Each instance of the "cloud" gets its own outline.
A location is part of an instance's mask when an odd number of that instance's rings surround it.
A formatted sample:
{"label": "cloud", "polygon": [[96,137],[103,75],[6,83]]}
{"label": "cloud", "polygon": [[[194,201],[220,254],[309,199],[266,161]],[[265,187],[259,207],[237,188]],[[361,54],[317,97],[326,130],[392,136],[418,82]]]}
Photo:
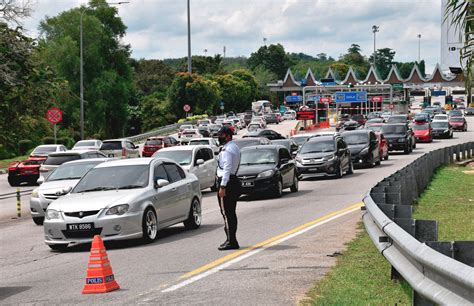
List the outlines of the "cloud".
{"label": "cloud", "polygon": [[[377,48],[389,47],[396,51],[396,61],[413,61],[417,59],[418,51],[418,34],[422,34],[421,47],[422,58],[426,60],[428,71],[439,61],[440,47],[441,5],[440,0],[392,0],[388,1],[372,0],[349,1],[345,0],[191,0],[191,25],[193,54],[203,54],[206,48],[209,54],[222,53],[223,46],[226,46],[226,56],[248,56],[263,44],[263,38],[267,37],[267,44],[280,43],[290,52],[302,52],[313,55],[323,52],[336,58],[347,50],[352,42],[360,45],[364,54],[369,55],[373,50],[373,40],[372,25],[377,24],[381,29],[377,34]],[[182,57],[187,55],[187,29],[186,0],[127,0],[131,3],[118,6],[119,14],[128,28],[124,42],[131,44],[134,58],[159,58]],[[87,2],[83,0],[37,0],[34,4],[35,14],[24,24],[31,36],[37,35],[38,23],[47,15],[52,16]]]}

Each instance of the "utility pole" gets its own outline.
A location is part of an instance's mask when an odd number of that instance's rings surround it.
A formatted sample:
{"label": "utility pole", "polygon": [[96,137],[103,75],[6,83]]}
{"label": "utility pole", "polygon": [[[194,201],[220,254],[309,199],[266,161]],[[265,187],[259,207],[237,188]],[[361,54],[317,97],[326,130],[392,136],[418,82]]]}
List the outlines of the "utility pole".
{"label": "utility pole", "polygon": [[187,18],[188,36],[188,73],[190,74],[192,73],[191,52],[191,35],[190,30],[191,32],[190,23],[190,0],[187,0]]}
{"label": "utility pole", "polygon": [[224,44],[223,49],[223,58],[225,58],[226,54],[226,47]]}
{"label": "utility pole", "polygon": [[267,38],[265,37],[263,37],[263,40],[265,47],[266,45]]}
{"label": "utility pole", "polygon": [[421,34],[419,34],[417,35],[418,39],[418,65],[420,62],[420,57],[421,41]]}
{"label": "utility pole", "polygon": [[372,30],[374,37],[374,58],[373,63],[375,67],[376,64],[376,33],[379,32],[379,26],[375,25],[372,26]]}

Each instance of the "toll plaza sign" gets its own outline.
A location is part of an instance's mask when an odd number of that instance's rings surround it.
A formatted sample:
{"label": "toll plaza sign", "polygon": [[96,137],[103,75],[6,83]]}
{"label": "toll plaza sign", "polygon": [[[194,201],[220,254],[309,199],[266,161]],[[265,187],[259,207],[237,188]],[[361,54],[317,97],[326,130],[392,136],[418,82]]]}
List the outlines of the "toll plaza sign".
{"label": "toll plaza sign", "polygon": [[352,102],[360,103],[363,102],[367,102],[367,92],[363,91],[352,91],[348,92],[336,92],[335,95],[335,103]]}
{"label": "toll plaza sign", "polygon": [[306,111],[298,111],[296,114],[296,119],[299,120],[312,120],[316,118],[316,114],[314,110],[308,110]]}

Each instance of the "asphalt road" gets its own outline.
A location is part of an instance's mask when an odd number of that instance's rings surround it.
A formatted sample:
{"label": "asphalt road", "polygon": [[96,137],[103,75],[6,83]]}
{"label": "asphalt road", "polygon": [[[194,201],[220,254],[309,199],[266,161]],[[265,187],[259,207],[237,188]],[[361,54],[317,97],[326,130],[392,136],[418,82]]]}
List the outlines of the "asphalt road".
{"label": "asphalt road", "polygon": [[[345,243],[355,235],[356,224],[360,218],[359,204],[366,192],[378,181],[409,163],[424,153],[437,148],[474,139],[474,119],[468,118],[471,131],[464,133],[456,133],[453,140],[437,140],[430,144],[418,144],[412,155],[394,154],[379,167],[371,169],[356,169],[354,174],[338,179],[319,179],[300,182],[300,189],[298,193],[285,192],[281,199],[255,198],[244,198],[238,204],[239,229],[237,235],[242,248],[238,251],[218,252],[217,247],[225,238],[215,193],[203,192],[203,225],[197,230],[186,232],[181,224],[161,232],[156,242],[146,245],[136,241],[108,243],[106,247],[116,279],[122,289],[107,294],[93,295],[82,295],[89,252],[89,246],[76,247],[65,253],[52,252],[43,242],[42,227],[36,226],[27,218],[0,223],[1,240],[0,257],[3,275],[0,281],[0,302],[9,304],[26,303],[80,303],[95,304],[102,303],[203,304],[295,304],[313,284],[317,280],[324,276],[335,262],[338,252],[343,253]],[[290,122],[273,127],[286,135],[291,127]]]}

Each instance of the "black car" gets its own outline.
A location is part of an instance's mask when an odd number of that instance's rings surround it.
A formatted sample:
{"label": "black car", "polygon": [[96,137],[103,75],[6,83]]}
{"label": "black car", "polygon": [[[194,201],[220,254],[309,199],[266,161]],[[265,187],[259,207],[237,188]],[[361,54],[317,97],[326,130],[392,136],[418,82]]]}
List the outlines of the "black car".
{"label": "black car", "polygon": [[241,159],[239,168],[237,175],[241,184],[241,194],[254,194],[258,193],[263,194],[271,193],[277,197],[281,197],[283,189],[290,188],[292,192],[298,192],[298,180],[296,168],[294,160],[292,159],[288,150],[282,146],[276,145],[261,145],[257,146],[246,147],[241,150]]}
{"label": "black car", "polygon": [[342,127],[343,131],[354,130],[355,130],[360,127],[360,124],[356,121],[352,120],[348,120],[350,121],[345,122]]}
{"label": "black car", "polygon": [[452,127],[449,123],[448,121],[434,121],[431,123],[433,139],[434,138],[452,138],[453,136],[453,131]]}
{"label": "black car", "polygon": [[209,129],[212,137],[217,137],[217,134],[220,129],[221,129],[222,125],[216,124],[211,124],[207,126]]}
{"label": "black car", "polygon": [[389,151],[402,150],[406,154],[412,153],[413,145],[413,133],[406,123],[393,123],[391,124],[387,124],[382,127],[382,132],[387,140],[389,149]]}
{"label": "black car", "polygon": [[210,129],[206,126],[200,126],[199,128],[198,126],[198,131],[202,136],[206,138],[211,137],[212,137],[212,135]]}
{"label": "black car", "polygon": [[333,136],[319,136],[310,138],[300,149],[295,159],[297,164],[298,175],[300,179],[309,177],[328,176],[334,176],[338,178],[342,177],[344,173],[351,174],[353,173],[353,164],[352,164],[350,151],[341,135],[335,135]]}
{"label": "black car", "polygon": [[250,132],[247,134],[243,136],[243,138],[254,137],[264,137],[270,140],[282,139],[286,139],[287,138],[278,133],[272,130],[268,129],[262,129],[264,130],[259,130]]}
{"label": "black car", "polygon": [[408,115],[393,115],[388,118],[387,123],[402,123],[406,124],[408,120]]}
{"label": "black car", "polygon": [[429,113],[425,113],[421,112],[414,115],[413,122],[431,122],[431,118]]}
{"label": "black car", "polygon": [[381,161],[379,142],[374,132],[370,130],[357,130],[355,131],[348,131],[341,134],[345,141],[350,151],[353,165],[356,166],[364,166],[373,167],[376,165],[380,165]]}
{"label": "black car", "polygon": [[279,139],[277,140],[273,140],[272,139],[271,144],[277,145],[281,145],[287,148],[290,153],[292,157],[295,157],[299,148],[298,144],[292,139]]}
{"label": "black car", "polygon": [[279,123],[278,119],[274,113],[268,113],[264,115],[264,118],[267,124],[273,123],[278,124],[279,124]]}
{"label": "black car", "polygon": [[245,148],[243,147],[262,145],[266,145],[271,144],[270,140],[264,137],[248,137],[250,138],[238,139],[233,141],[240,149]]}

